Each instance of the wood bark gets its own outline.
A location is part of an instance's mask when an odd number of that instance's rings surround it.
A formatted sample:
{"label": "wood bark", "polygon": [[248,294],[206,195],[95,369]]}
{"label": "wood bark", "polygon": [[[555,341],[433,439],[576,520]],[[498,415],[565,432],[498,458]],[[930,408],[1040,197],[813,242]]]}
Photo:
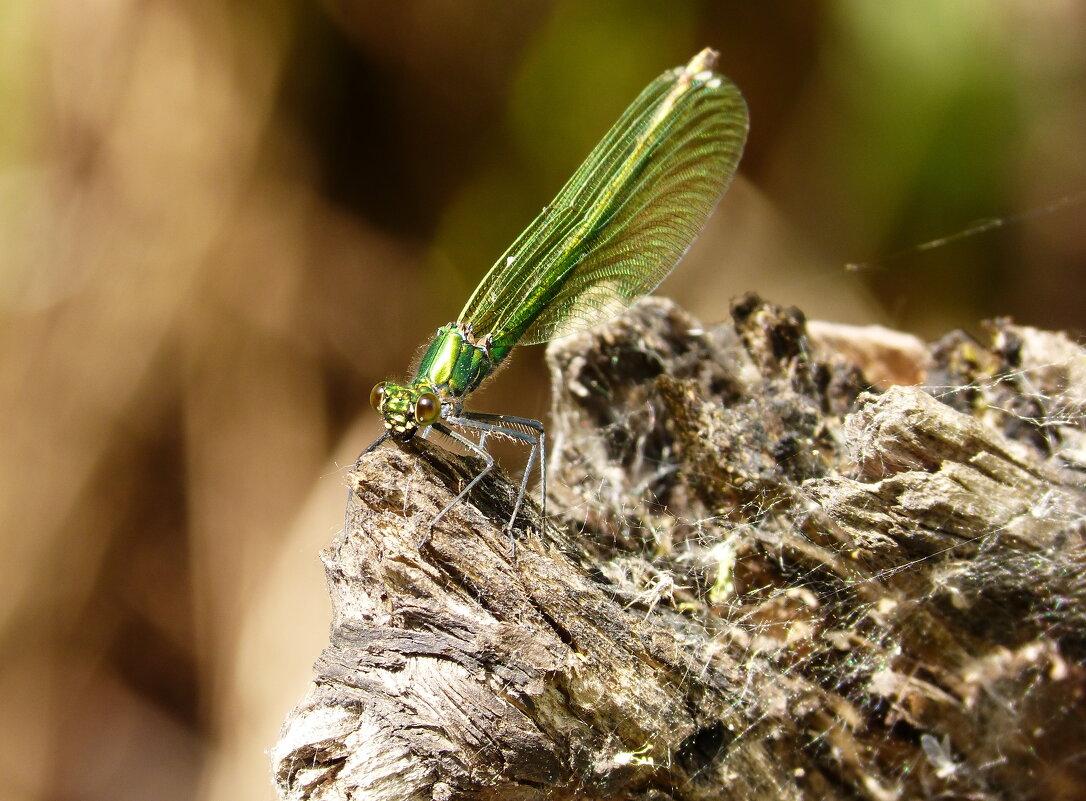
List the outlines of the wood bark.
{"label": "wood bark", "polygon": [[1066,336],[995,321],[980,342],[958,332],[929,347],[892,331],[806,324],[802,314],[748,296],[734,304],[732,323],[707,329],[669,302],[651,298],[614,323],[551,344],[547,354],[555,387],[546,519],[528,502],[512,538],[504,531],[516,486],[496,470],[430,532],[428,524],[482,465],[427,442],[385,445],[365,457],[352,475],[345,530],[323,554],[334,612],[329,645],[317,660],[311,691],[287,719],[272,759],[282,799],[725,799],[1086,798],[1086,433],[1086,353]]}

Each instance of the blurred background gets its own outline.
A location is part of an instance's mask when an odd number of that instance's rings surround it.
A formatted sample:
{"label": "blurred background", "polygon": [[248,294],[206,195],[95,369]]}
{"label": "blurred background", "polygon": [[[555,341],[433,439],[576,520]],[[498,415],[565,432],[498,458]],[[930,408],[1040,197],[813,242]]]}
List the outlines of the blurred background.
{"label": "blurred background", "polygon": [[[7,799],[271,799],[268,757],[284,715],[303,694],[330,620],[318,553],[341,526],[346,468],[380,430],[366,399],[374,382],[406,373],[418,346],[456,314],[481,275],[567,178],[599,137],[650,79],[709,45],[721,51],[718,69],[739,83],[751,107],[752,133],[737,181],[684,263],[661,288],[708,323],[725,319],[731,297],[750,289],[826,320],[891,325],[929,338],[999,314],[1053,329],[1083,326],[1086,243],[1086,6],[1076,0],[716,0],[622,1],[124,0],[0,0],[0,587],[0,797]],[[476,409],[545,417],[548,400],[541,348],[529,348],[473,404]]]}

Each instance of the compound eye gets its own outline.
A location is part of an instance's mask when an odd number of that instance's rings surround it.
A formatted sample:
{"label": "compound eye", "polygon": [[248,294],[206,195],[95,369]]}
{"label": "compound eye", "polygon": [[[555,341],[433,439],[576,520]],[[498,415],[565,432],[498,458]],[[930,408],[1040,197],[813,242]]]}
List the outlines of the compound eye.
{"label": "compound eye", "polygon": [[372,408],[376,411],[380,412],[382,403],[385,395],[385,383],[382,382],[374,386],[370,394],[370,403]]}
{"label": "compound eye", "polygon": [[415,418],[418,423],[422,425],[431,425],[439,420],[441,408],[440,402],[436,395],[432,393],[423,393],[417,400],[415,406]]}

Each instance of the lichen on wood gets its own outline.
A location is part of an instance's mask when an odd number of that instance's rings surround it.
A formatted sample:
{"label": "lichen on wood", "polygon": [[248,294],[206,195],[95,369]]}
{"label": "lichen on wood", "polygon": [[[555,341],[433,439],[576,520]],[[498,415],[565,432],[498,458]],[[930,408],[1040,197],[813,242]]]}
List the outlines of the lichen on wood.
{"label": "lichen on wood", "polygon": [[[517,527],[515,552],[502,528],[515,497],[515,486],[495,471],[429,533],[429,522],[481,465],[425,442],[379,447],[354,471],[345,530],[323,555],[333,603],[332,633],[309,694],[290,715],[272,757],[282,799],[709,799],[1078,798],[1086,791],[1086,578],[1084,574],[1086,353],[1066,336],[995,321],[983,343],[956,332],[932,346],[883,331],[807,326],[802,314],[748,296],[734,303],[731,324],[707,328],[667,301],[651,298],[608,325],[552,343],[547,354],[555,388],[546,521],[530,502]],[[923,376],[925,387],[892,385],[893,376]]]}

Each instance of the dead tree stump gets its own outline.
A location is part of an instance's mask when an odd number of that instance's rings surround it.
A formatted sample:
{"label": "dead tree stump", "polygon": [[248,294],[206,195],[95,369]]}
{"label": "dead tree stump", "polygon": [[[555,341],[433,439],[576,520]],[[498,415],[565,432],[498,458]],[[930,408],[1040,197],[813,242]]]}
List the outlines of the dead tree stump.
{"label": "dead tree stump", "polygon": [[553,343],[547,353],[555,387],[547,521],[532,504],[519,521],[515,553],[503,530],[516,489],[496,472],[425,537],[429,523],[480,465],[429,444],[385,445],[367,457],[353,475],[345,532],[323,553],[334,610],[330,643],[316,663],[312,690],[288,718],[272,758],[282,799],[747,799],[1086,799],[1086,352],[1064,335],[992,322],[985,343],[954,333],[929,348],[894,332],[807,324],[802,315],[747,296],[733,305],[733,324],[706,329],[668,301],[649,299],[612,324]]}

